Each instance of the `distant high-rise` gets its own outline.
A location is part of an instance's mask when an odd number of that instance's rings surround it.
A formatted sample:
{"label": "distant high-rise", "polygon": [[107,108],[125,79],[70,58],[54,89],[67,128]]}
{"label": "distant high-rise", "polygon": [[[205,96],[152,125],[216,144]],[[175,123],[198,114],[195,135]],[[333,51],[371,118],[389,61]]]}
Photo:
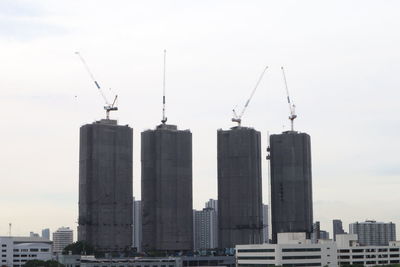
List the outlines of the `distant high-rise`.
{"label": "distant high-rise", "polygon": [[271,135],[270,140],[270,146],[271,186],[271,206],[272,228],[272,239],[273,243],[277,243],[277,233],[288,232],[305,232],[309,239],[312,231],[313,219],[312,187],[311,164],[311,155],[310,136],[305,133],[300,133],[293,131],[288,131],[281,134]]}
{"label": "distant high-rise", "polygon": [[132,146],[133,130],[128,125],[122,126],[117,125],[117,121],[108,119],[85,125],[80,128],[80,150],[79,173],[79,213],[78,240],[87,242],[93,246],[99,251],[108,252],[117,251],[121,251],[132,246]]}
{"label": "distant high-rise", "polygon": [[70,244],[74,243],[73,242],[73,230],[67,227],[62,227],[57,230],[58,231],[53,232],[53,253],[62,253],[63,249]]}
{"label": "distant high-rise", "polygon": [[336,240],[336,235],[339,234],[345,234],[345,232],[343,228],[342,221],[338,219],[334,219],[333,222],[333,237],[335,242]]}
{"label": "distant high-rise", "polygon": [[142,249],[145,251],[157,250],[170,251],[177,251],[192,250],[193,246],[193,224],[192,201],[192,133],[188,130],[180,130],[174,125],[161,124],[154,130],[149,130],[142,132],[141,137],[142,187]]}
{"label": "distant high-rise", "polygon": [[142,239],[142,207],[141,200],[135,200],[135,198],[133,198],[133,247],[137,249],[137,251],[142,251],[141,245]]}
{"label": "distant high-rise", "polygon": [[211,208],[215,210],[217,213],[218,211],[218,200],[210,199],[208,199],[210,200],[206,202],[205,205],[206,208]]}
{"label": "distant high-rise", "polygon": [[263,225],[262,212],[262,193],[261,170],[261,142],[260,133],[252,128],[242,127],[234,127],[229,130],[218,130],[217,140],[218,146],[218,222],[219,232],[218,239],[220,248],[233,248],[238,244],[257,244],[261,243],[263,239],[262,234]]}
{"label": "distant high-rise", "polygon": [[200,211],[194,210],[193,213],[193,222],[194,244],[194,250],[201,249],[212,249],[218,247],[218,233],[217,216],[217,212],[213,208],[209,207]]}
{"label": "distant high-rise", "polygon": [[363,246],[387,246],[389,243],[389,241],[396,241],[396,229],[395,224],[391,222],[389,223],[377,222],[372,220],[368,220],[364,222],[357,222],[349,224],[349,230],[350,234],[357,234],[358,238],[358,243]]}
{"label": "distant high-rise", "polygon": [[263,204],[262,207],[263,226],[263,243],[269,243],[269,224],[268,209],[268,205]]}
{"label": "distant high-rise", "polygon": [[50,229],[48,228],[44,229],[42,231],[42,238],[44,238],[48,240],[50,240]]}

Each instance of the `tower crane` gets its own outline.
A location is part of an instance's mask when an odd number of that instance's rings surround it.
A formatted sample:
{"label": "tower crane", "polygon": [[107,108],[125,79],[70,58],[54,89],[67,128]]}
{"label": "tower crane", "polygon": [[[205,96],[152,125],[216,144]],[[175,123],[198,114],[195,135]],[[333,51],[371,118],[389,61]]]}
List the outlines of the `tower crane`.
{"label": "tower crane", "polygon": [[106,111],[106,118],[108,121],[110,111],[114,111],[118,110],[118,106],[117,108],[116,103],[118,96],[119,95],[115,95],[113,102],[110,105],[110,103],[102,90],[99,84],[94,77],[93,73],[90,70],[86,62],[82,56],[79,52],[75,52],[75,53],[79,58],[83,64],[89,75],[102,97],[105,102],[105,104],[104,108]]}
{"label": "tower crane", "polygon": [[241,126],[241,120],[254,94],[262,79],[265,73],[268,68],[268,66],[266,66],[263,70],[254,88],[251,93],[249,98],[246,102],[242,110],[238,115],[234,107],[233,111],[233,115],[232,122],[234,122],[238,123],[238,126]]}
{"label": "tower crane", "polygon": [[163,77],[163,102],[162,117],[162,121],[161,119],[162,124],[165,124],[167,122],[167,118],[165,114],[166,99],[165,94],[166,76],[166,51],[164,48],[164,60]]}
{"label": "tower crane", "polygon": [[291,122],[291,131],[294,131],[294,119],[298,117],[297,116],[295,113],[295,105],[291,103],[287,82],[285,72],[283,66],[281,68],[283,76],[285,86],[287,97],[288,104],[289,106],[290,114],[289,119]]}

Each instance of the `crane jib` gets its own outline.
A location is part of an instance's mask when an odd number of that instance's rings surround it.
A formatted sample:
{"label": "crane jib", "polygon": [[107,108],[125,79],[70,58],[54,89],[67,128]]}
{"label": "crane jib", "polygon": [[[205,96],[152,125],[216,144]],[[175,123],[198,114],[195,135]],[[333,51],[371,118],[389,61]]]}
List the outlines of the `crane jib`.
{"label": "crane jib", "polygon": [[98,89],[100,89],[100,87],[98,83],[96,82],[98,81],[94,81],[95,84]]}

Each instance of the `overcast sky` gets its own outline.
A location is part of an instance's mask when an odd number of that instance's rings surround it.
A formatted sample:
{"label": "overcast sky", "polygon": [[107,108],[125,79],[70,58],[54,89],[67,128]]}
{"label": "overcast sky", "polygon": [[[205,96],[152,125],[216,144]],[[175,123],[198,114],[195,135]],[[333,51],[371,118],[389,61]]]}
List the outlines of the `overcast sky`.
{"label": "overcast sky", "polygon": [[[110,116],[134,128],[134,196],[140,199],[140,132],[160,124],[161,116],[163,50],[167,48],[167,110],[168,122],[193,132],[193,207],[200,210],[209,198],[217,198],[216,130],[227,129],[235,124],[230,121],[232,108],[243,106],[265,65],[269,67],[243,119],[243,125],[261,130],[263,155],[267,144],[267,133],[279,133],[289,128],[288,110],[280,66],[285,66],[291,97],[297,108],[296,130],[310,134],[312,145],[314,220],[321,220],[321,228],[332,232],[331,219],[342,219],[346,230],[349,223],[369,219],[400,224],[400,122],[399,118],[400,58],[400,2],[395,0],[377,1],[227,1],[151,1],[35,1],[1,0],[0,5],[0,104],[1,108],[0,169],[0,235],[8,235],[8,222],[13,224],[12,235],[23,235],[49,227],[52,231],[61,226],[70,226],[76,231],[78,211],[78,170],[79,126],[104,118],[103,101],[74,52],[80,51],[110,99],[115,91],[119,94],[118,111]],[[263,203],[269,202],[267,163],[263,157]]]}

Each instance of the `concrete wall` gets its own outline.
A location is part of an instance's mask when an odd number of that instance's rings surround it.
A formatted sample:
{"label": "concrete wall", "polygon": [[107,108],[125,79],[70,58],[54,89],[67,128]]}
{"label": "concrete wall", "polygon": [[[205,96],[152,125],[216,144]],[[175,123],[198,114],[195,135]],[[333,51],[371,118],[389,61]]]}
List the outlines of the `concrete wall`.
{"label": "concrete wall", "polygon": [[191,132],[187,130],[183,131],[177,130],[176,126],[170,125],[159,125],[156,130],[149,130],[141,133],[142,189],[142,248],[144,251],[157,250],[191,250],[193,246],[193,225],[192,202],[192,136]]}
{"label": "concrete wall", "polygon": [[230,130],[218,130],[218,202],[219,248],[233,248],[239,244],[257,244],[262,242],[262,230],[263,226],[262,215],[262,193],[261,170],[261,142],[260,133],[254,129],[242,127],[235,127]]}
{"label": "concrete wall", "polygon": [[133,133],[132,128],[125,126],[118,126],[115,120],[102,120],[101,121],[85,125],[80,128],[80,150],[79,173],[79,217],[78,240],[84,240],[91,244],[101,251],[120,251],[127,247],[131,247],[132,243],[132,150],[132,143]]}
{"label": "concrete wall", "polygon": [[308,134],[289,131],[281,134],[271,135],[270,140],[271,187],[271,200],[272,240],[275,244],[277,240],[277,233],[288,232],[306,232],[309,239],[312,231],[313,219],[312,187],[311,166],[311,156],[310,137]]}

